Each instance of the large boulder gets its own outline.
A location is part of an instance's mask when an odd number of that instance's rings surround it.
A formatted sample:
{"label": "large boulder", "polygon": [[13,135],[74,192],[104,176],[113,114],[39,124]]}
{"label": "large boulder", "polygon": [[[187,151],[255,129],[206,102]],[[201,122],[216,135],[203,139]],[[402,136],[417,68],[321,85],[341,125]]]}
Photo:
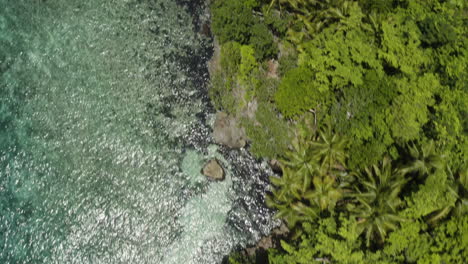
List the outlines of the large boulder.
{"label": "large boulder", "polygon": [[216,159],[210,159],[205,165],[202,170],[202,173],[209,178],[215,180],[224,180],[225,176],[224,170]]}
{"label": "large boulder", "polygon": [[214,124],[213,133],[214,141],[219,144],[225,145],[231,148],[243,148],[246,144],[246,137],[244,129],[240,127],[236,119],[227,115],[226,113],[222,112],[217,112]]}

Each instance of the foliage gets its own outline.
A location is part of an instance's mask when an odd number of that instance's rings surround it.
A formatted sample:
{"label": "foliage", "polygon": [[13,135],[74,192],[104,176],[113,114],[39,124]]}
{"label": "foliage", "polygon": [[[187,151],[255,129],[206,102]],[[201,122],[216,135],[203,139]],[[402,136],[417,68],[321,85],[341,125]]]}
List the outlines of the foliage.
{"label": "foliage", "polygon": [[456,34],[454,28],[448,23],[448,19],[434,14],[430,14],[430,15],[418,23],[418,25],[421,31],[421,37],[420,39],[423,44],[433,47],[433,48],[452,43],[456,40]]}
{"label": "foliage", "polygon": [[359,7],[355,1],[341,0],[329,0],[321,1],[313,0],[309,1],[297,0],[272,0],[270,3],[269,10],[276,5],[280,10],[283,9],[287,10],[291,13],[295,20],[299,21],[304,26],[298,30],[289,30],[288,33],[291,40],[298,39],[292,36],[300,32],[302,35],[311,36],[326,28],[331,24],[338,23],[347,18],[353,8]]}
{"label": "foliage", "polygon": [[391,234],[387,246],[384,250],[387,255],[392,259],[392,263],[404,263],[405,260],[411,263],[464,263],[468,256],[468,216],[452,218],[438,227],[430,233],[427,232],[427,227],[422,223],[417,221],[404,223],[401,229]]}
{"label": "foliage", "polygon": [[228,259],[228,263],[231,264],[253,264],[255,263],[255,259],[254,257],[246,256],[245,254],[239,253],[235,252],[237,253],[230,254]]}
{"label": "foliage", "polygon": [[370,12],[385,13],[390,11],[393,9],[393,5],[399,1],[389,0],[360,0],[359,3],[362,8],[368,12]]}
{"label": "foliage", "polygon": [[241,45],[236,42],[227,42],[221,46],[220,57],[220,68],[215,71],[211,79],[211,86],[209,94],[217,108],[222,109],[230,113],[235,114],[246,105],[246,101],[249,101],[254,95],[257,86],[260,84],[258,79],[259,75],[259,66],[254,56],[254,50],[251,46],[245,45]]}
{"label": "foliage", "polygon": [[343,197],[343,192],[336,183],[335,178],[329,175],[323,176],[314,176],[312,180],[313,185],[313,189],[308,191],[304,193],[304,198],[308,200],[311,205],[318,208],[322,211],[327,210],[333,212],[333,210],[336,206],[337,202]]}
{"label": "foliage", "polygon": [[[281,242],[281,248],[269,250],[269,263],[463,263],[468,257],[468,117],[468,47],[467,6],[463,1],[415,0],[265,0],[263,8],[258,5],[245,5],[254,18],[240,43],[232,61],[225,66],[227,73],[236,68],[232,83],[249,87],[248,100],[258,100],[256,119],[245,123],[253,151],[260,157],[279,158],[282,169],[282,177],[271,176],[272,192],[267,198],[268,205],[278,210],[277,216],[285,221],[292,230],[292,236]],[[261,60],[277,55],[279,63],[279,81],[262,78]],[[226,22],[226,29],[232,26],[234,18]]]}
{"label": "foliage", "polygon": [[289,243],[285,241],[281,242],[282,250],[274,249],[269,251],[269,262],[273,264],[318,263],[332,262],[337,263],[363,264],[372,263],[389,264],[402,263],[464,263],[468,255],[468,216],[460,218],[453,218],[436,229],[430,234],[427,230],[427,226],[420,222],[404,222],[400,229],[390,234],[384,249],[373,251],[362,249],[359,239],[357,241],[356,221],[342,217],[337,219],[331,218],[325,218],[314,224],[304,222],[305,233],[294,243]]}
{"label": "foliage", "polygon": [[246,46],[244,45],[240,47],[241,60],[239,67],[239,72],[238,79],[241,85],[252,88],[253,91],[258,84],[258,78],[257,80],[259,66],[254,56],[255,50],[250,46]]}
{"label": "foliage", "polygon": [[346,264],[388,263],[380,251],[375,252],[366,252],[361,249],[361,243],[356,239],[359,235],[356,229],[356,221],[344,217],[334,218],[328,217],[314,223],[304,223],[303,226],[305,232],[298,240],[298,244],[291,244],[284,242],[281,243],[284,253],[279,250],[270,250],[270,263],[281,264],[290,264],[299,263],[303,264],[316,263],[348,263]]}
{"label": "foliage", "polygon": [[346,173],[340,174],[344,170],[344,166],[346,141],[331,132],[331,128],[325,126],[316,132],[312,132],[311,123],[304,122],[299,126],[295,137],[292,141],[292,150],[285,152],[284,159],[280,160],[284,174],[281,178],[271,177],[271,180],[274,186],[272,190],[273,195],[266,198],[268,203],[272,207],[279,209],[277,217],[284,217],[291,228],[294,227],[297,221],[314,220],[320,213],[325,211],[332,212],[338,202],[343,196],[347,183],[345,179]]}
{"label": "foliage", "polygon": [[262,10],[264,17],[264,23],[270,27],[274,33],[278,35],[280,37],[284,37],[288,29],[288,20],[290,20],[290,16],[287,14],[274,10],[268,10],[268,6],[264,6]]}
{"label": "foliage", "polygon": [[225,75],[221,72],[215,72],[211,77],[211,81],[210,86],[209,95],[212,100],[213,105],[219,110],[224,109],[229,112],[235,112],[236,107],[236,103],[235,98],[232,94],[232,88],[235,84],[233,80],[225,77]]}
{"label": "foliage", "polygon": [[458,172],[454,175],[449,169],[448,173],[448,177],[451,182],[450,189],[453,194],[457,193],[456,198],[457,198],[453,212],[452,211],[453,215],[458,216],[468,215],[468,162],[465,161],[464,166],[460,168]]}
{"label": "foliage", "polygon": [[257,157],[277,158],[286,151],[290,140],[289,126],[285,121],[277,117],[277,112],[270,103],[260,103],[255,115],[255,122],[248,119],[244,120],[244,126],[246,130],[246,133],[251,142],[250,151]]}
{"label": "foliage", "polygon": [[329,95],[327,90],[320,90],[319,87],[314,86],[314,81],[313,72],[304,67],[297,67],[299,68],[294,68],[287,72],[283,78],[275,95],[275,101],[278,108],[285,117],[292,117],[301,114],[310,109],[314,109],[323,104],[328,104],[328,100]]}
{"label": "foliage", "polygon": [[250,35],[250,29],[255,23],[255,19],[252,13],[252,8],[257,5],[255,0],[214,0],[211,5],[212,23],[212,31],[218,38],[221,44],[230,41],[235,41],[244,44],[248,43]]}
{"label": "foliage", "polygon": [[255,51],[255,55],[256,59],[260,61],[260,60],[272,58],[276,57],[278,52],[277,44],[274,42],[273,35],[265,23],[258,22],[252,26],[251,30],[251,34],[249,44],[253,47]]}
{"label": "foliage", "polygon": [[410,172],[417,172],[421,175],[428,175],[432,174],[435,170],[439,170],[444,169],[445,164],[445,155],[437,154],[436,148],[436,144],[432,139],[427,142],[423,142],[420,147],[414,144],[409,147],[409,152],[410,156],[413,160],[407,167],[406,165],[405,171]]}
{"label": "foliage", "polygon": [[[388,106],[393,98],[397,95],[390,79],[377,70],[366,72],[363,78],[364,84],[360,86],[351,86],[344,90],[343,95],[339,105],[333,106],[331,112],[337,119],[336,124],[337,130],[345,134],[352,139],[350,148],[354,150],[350,157],[349,164],[350,168],[361,168],[377,163],[388,150],[394,142],[388,125],[384,118],[389,114]],[[396,156],[391,157],[396,158]]]}
{"label": "foliage", "polygon": [[234,90],[237,85],[237,74],[239,71],[239,66],[241,62],[241,54],[240,50],[241,46],[238,42],[228,42],[221,46],[220,57],[221,55],[220,64],[220,69],[215,71],[211,78],[211,86],[209,91],[209,95],[213,103],[217,109],[223,109],[230,113],[234,113],[238,107],[238,103],[234,94]]}
{"label": "foliage", "polygon": [[468,216],[461,217],[453,218],[451,220],[445,223],[435,230],[435,237],[431,249],[432,254],[422,258],[425,262],[421,261],[421,263],[434,263],[432,259],[439,259],[444,261],[447,263],[464,263],[468,257]]}
{"label": "foliage", "polygon": [[256,88],[256,93],[255,91],[256,99],[257,99],[259,103],[263,103],[268,104],[273,108],[275,108],[275,112],[278,113],[278,112],[274,103],[274,96],[278,88],[279,84],[279,80],[275,78],[270,78],[264,75],[260,74],[260,76],[258,79],[258,85]]}
{"label": "foliage", "polygon": [[368,247],[375,236],[377,242],[383,242],[387,235],[388,231],[392,231],[398,229],[398,224],[406,220],[398,215],[398,209],[400,209],[403,203],[399,197],[400,193],[407,181],[404,176],[401,170],[392,168],[390,159],[385,156],[380,166],[375,165],[371,168],[367,168],[363,171],[356,174],[358,179],[359,185],[355,187],[357,193],[353,195],[357,201],[356,206],[354,203],[347,205],[352,217],[358,218],[357,227],[360,232],[364,232],[366,240],[366,244]]}
{"label": "foliage", "polygon": [[220,65],[223,70],[227,76],[231,77],[236,75],[238,73],[242,58],[241,53],[241,46],[239,43],[235,42],[227,42],[221,46],[220,57]]}
{"label": "foliage", "polygon": [[413,82],[406,78],[395,81],[396,87],[399,94],[393,101],[390,110],[392,114],[387,118],[394,139],[404,142],[408,142],[410,140],[414,140],[420,137],[421,129],[429,120],[429,107],[432,107],[434,103],[433,96],[431,89],[439,86],[438,82],[434,75],[428,74],[417,79],[417,81]]}
{"label": "foliage", "polygon": [[289,71],[297,66],[298,55],[296,50],[292,44],[288,42],[283,42],[279,49],[280,49],[279,62],[279,67],[278,71],[280,76],[283,77]]}
{"label": "foliage", "polygon": [[363,84],[363,74],[365,70],[369,68],[381,71],[382,67],[377,60],[377,56],[372,40],[369,36],[363,29],[350,26],[338,29],[334,28],[328,28],[318,35],[312,40],[304,43],[300,52],[299,61],[299,65],[304,65],[314,72],[315,78],[320,91],[341,89],[350,85],[358,86]]}
{"label": "foliage", "polygon": [[[350,157],[352,168],[362,168],[376,162],[378,158],[387,153],[393,158],[398,158],[397,146],[404,146],[407,142],[428,136],[438,140],[451,141],[445,146],[453,153],[467,153],[460,147],[467,146],[466,138],[463,134],[463,115],[467,100],[460,99],[467,97],[466,90],[460,83],[466,83],[466,75],[458,70],[466,67],[466,41],[460,42],[461,28],[454,29],[458,34],[452,37],[436,50],[430,49],[423,44],[420,21],[424,20],[428,12],[420,12],[426,8],[416,4],[411,9],[396,9],[386,11],[386,15],[374,16],[367,18],[370,24],[358,23],[365,19],[359,8],[350,8],[349,16],[341,20],[343,25],[335,26],[331,25],[318,34],[311,40],[302,42],[298,47],[300,52],[299,65],[312,71],[313,80],[309,81],[309,85],[334,94],[329,100],[330,104],[321,104],[321,111],[333,116],[338,130],[350,137],[357,154]],[[308,111],[307,107],[290,107],[286,105],[278,108],[288,115],[291,109],[296,116]],[[309,89],[309,93],[302,94],[303,98],[316,97],[315,89]],[[447,90],[445,79],[452,79],[454,89]],[[449,63],[438,59],[452,57],[451,68],[443,68]],[[316,105],[313,99],[308,101],[306,105]],[[460,25],[457,19],[451,19],[454,25]],[[443,54],[439,53],[447,49],[452,52]],[[446,74],[455,70],[456,74],[450,73],[451,78]],[[459,161],[463,157],[457,157],[454,162]],[[449,133],[444,130],[449,129],[454,133]],[[454,142],[464,143],[461,146]],[[455,102],[449,105],[448,101]]]}
{"label": "foliage", "polygon": [[457,198],[456,193],[453,193],[450,188],[449,181],[446,174],[443,170],[437,170],[437,171],[429,175],[424,184],[420,185],[418,191],[412,194],[412,196],[407,198],[408,206],[403,215],[416,219],[422,218],[423,216],[427,216],[429,222],[434,222],[447,215],[448,209],[454,207]]}
{"label": "foliage", "polygon": [[310,145],[313,150],[314,155],[317,156],[317,161],[319,165],[320,172],[324,174],[329,173],[335,176],[334,173],[337,170],[341,170],[345,169],[346,159],[348,155],[345,151],[348,142],[333,131],[330,124],[326,124],[322,129],[318,131],[318,140],[310,143]]}
{"label": "foliage", "polygon": [[409,262],[414,263],[419,259],[428,255],[430,251],[430,244],[431,236],[426,232],[427,228],[425,224],[419,221],[406,221],[401,224],[401,227],[390,234],[385,247],[383,250],[387,255],[392,256],[392,260],[395,262],[400,263],[406,260]]}

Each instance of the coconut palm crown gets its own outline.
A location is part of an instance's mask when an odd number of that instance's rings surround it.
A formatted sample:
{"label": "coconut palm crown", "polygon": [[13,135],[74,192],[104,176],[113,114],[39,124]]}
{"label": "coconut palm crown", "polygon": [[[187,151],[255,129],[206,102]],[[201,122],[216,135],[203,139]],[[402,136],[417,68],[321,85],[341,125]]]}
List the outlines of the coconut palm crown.
{"label": "coconut palm crown", "polygon": [[398,215],[398,209],[403,205],[403,201],[399,197],[400,192],[408,180],[404,177],[404,173],[400,170],[392,168],[391,162],[389,158],[385,157],[379,166],[375,165],[370,168],[363,169],[364,171],[356,173],[359,183],[355,188],[355,195],[356,203],[348,204],[348,209],[357,220],[359,232],[365,234],[366,241],[366,245],[370,246],[372,238],[377,238],[380,243],[384,241],[389,231],[392,231],[398,228],[399,223],[405,220]]}

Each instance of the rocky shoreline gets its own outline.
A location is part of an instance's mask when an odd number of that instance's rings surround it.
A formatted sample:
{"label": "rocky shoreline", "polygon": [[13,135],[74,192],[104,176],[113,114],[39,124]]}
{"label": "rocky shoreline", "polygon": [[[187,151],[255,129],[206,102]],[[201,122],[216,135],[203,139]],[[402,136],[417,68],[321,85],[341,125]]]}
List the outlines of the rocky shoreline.
{"label": "rocky shoreline", "polygon": [[[257,203],[263,204],[264,208],[258,211],[264,214],[261,218],[265,220],[257,219],[263,222],[267,219],[272,217],[274,211],[266,207],[264,198],[269,184],[268,176],[272,173],[279,173],[280,169],[277,163],[273,160],[269,162],[261,163],[254,160],[246,147],[249,143],[244,129],[240,123],[239,117],[235,117],[219,111],[215,115],[215,119],[212,125],[212,132],[211,137],[214,143],[218,144],[221,148],[220,150],[225,157],[229,159],[240,159],[235,156],[250,156],[249,161],[258,163],[259,164],[248,169],[243,162],[234,164],[234,170],[240,170],[238,174],[244,177],[252,177],[255,182],[258,189],[254,190],[256,202],[238,206],[246,207],[247,210],[251,211]],[[194,74],[198,76],[200,87],[205,87],[206,93],[209,86],[210,77],[219,66],[220,54],[220,47],[216,39],[211,32],[209,9],[210,0],[197,0],[193,1],[183,0],[178,0],[179,5],[186,6],[193,17],[194,30],[198,32],[200,36],[210,42],[203,56],[210,58],[206,64],[202,65],[196,61],[188,62],[191,70]],[[288,237],[289,231],[285,224],[277,221],[276,227],[265,233],[261,237],[255,236],[257,243],[249,243],[244,247],[239,247],[235,251],[250,257],[256,256],[260,259],[258,263],[269,263],[261,260],[262,256],[266,257],[266,250],[270,248],[280,248],[280,240]],[[215,158],[206,160],[201,173],[206,176],[209,180],[216,181],[222,181],[225,177],[225,169],[223,164]],[[254,179],[259,172],[260,167],[269,172],[259,179]],[[207,92],[203,97],[206,104],[211,105],[212,104]],[[249,116],[254,116],[254,112],[246,112],[243,114]],[[227,263],[229,254],[223,258],[223,263]],[[204,123],[208,117],[203,117]],[[267,164],[267,168],[263,167],[263,164]],[[275,69],[278,65],[272,64]],[[189,141],[197,142],[197,139]]]}
{"label": "rocky shoreline", "polygon": [[[238,149],[246,147],[248,140],[244,127],[242,127],[239,116],[232,116],[219,110],[216,114],[216,118],[212,128],[213,130],[213,138],[216,143],[232,149]],[[267,250],[271,248],[280,248],[280,241],[287,238],[290,231],[282,221],[281,225],[271,230],[269,234],[263,236],[255,243],[242,248],[238,248],[235,252],[250,258],[255,258],[255,263],[262,264],[268,262]],[[202,29],[205,35],[209,30],[209,34],[213,39],[213,51],[211,59],[208,62],[208,69],[210,76],[213,76],[214,72],[220,69],[220,46],[215,36],[213,36],[207,23],[205,23]],[[278,78],[277,73],[278,63],[275,61],[269,61],[269,67],[271,70],[267,75],[272,78]],[[281,173],[281,169],[278,161],[273,159],[267,162],[272,172],[277,173]],[[246,107],[242,115],[251,118],[255,116],[256,107]],[[211,173],[202,173],[210,179],[222,177],[219,169],[215,169],[218,170],[217,176],[213,177],[209,175]],[[223,264],[229,264],[229,254],[223,260]],[[214,161],[209,161],[205,166],[217,166],[212,164]],[[250,101],[248,106],[253,105]]]}

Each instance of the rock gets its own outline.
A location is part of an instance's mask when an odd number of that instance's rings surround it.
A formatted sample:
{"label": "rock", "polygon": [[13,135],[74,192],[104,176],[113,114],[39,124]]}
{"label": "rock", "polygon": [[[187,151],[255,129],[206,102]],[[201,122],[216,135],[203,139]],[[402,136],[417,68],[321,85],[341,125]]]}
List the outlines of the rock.
{"label": "rock", "polygon": [[209,24],[205,22],[201,27],[201,29],[200,33],[205,36],[208,37],[212,36],[211,35],[211,29]]}
{"label": "rock", "polygon": [[273,59],[268,61],[268,70],[267,75],[268,77],[278,79],[278,71],[279,63]]}
{"label": "rock", "polygon": [[[251,120],[255,120],[255,115],[258,108],[258,103],[256,99],[253,99],[253,100],[247,103],[247,106],[243,113],[244,115],[245,116]],[[257,122],[256,122],[259,126],[261,124]]]}
{"label": "rock", "polygon": [[206,163],[202,170],[202,174],[203,174],[209,178],[215,180],[224,180],[225,176],[224,170],[223,169],[220,165],[218,161],[216,159],[212,159]]}
{"label": "rock", "polygon": [[282,173],[282,169],[280,165],[280,162],[278,160],[274,159],[273,159],[269,161],[269,164],[270,166],[273,171],[274,172],[280,174]]}
{"label": "rock", "polygon": [[273,243],[272,236],[266,236],[268,237],[264,237],[258,242],[257,247],[257,248],[261,248],[266,250],[273,247]]}
{"label": "rock", "polygon": [[263,237],[252,247],[245,248],[244,251],[247,256],[253,256],[258,255],[260,251],[261,252],[269,249],[270,248],[280,248],[280,241],[288,236],[290,231],[287,226],[283,223],[278,227],[273,229],[269,235]]}
{"label": "rock", "polygon": [[216,115],[216,119],[214,123],[213,133],[214,141],[219,144],[225,145],[231,148],[243,148],[246,144],[246,138],[244,129],[239,126],[235,118],[229,116],[223,112],[218,112]]}
{"label": "rock", "polygon": [[272,230],[272,234],[279,237],[284,237],[288,235],[290,231],[289,229],[283,221],[281,225],[281,226]]}
{"label": "rock", "polygon": [[274,247],[274,243],[273,239],[274,239],[270,234],[269,236],[263,237],[262,237],[260,241],[258,241],[256,245],[253,247],[246,248],[245,251],[244,251],[247,256],[257,256],[260,251],[264,251]]}

